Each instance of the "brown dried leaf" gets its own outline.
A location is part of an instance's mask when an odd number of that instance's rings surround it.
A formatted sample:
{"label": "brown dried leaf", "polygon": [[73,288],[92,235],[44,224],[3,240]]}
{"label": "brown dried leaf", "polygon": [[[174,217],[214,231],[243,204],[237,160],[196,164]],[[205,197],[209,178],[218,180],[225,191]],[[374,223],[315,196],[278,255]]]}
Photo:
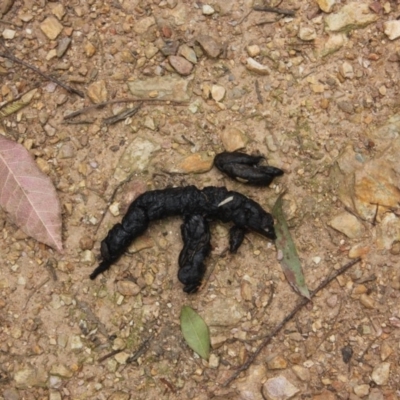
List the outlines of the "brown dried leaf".
{"label": "brown dried leaf", "polygon": [[49,177],[40,171],[31,155],[22,145],[0,136],[0,207],[7,211],[17,226],[30,236],[62,252],[61,227],[61,208],[56,191]]}

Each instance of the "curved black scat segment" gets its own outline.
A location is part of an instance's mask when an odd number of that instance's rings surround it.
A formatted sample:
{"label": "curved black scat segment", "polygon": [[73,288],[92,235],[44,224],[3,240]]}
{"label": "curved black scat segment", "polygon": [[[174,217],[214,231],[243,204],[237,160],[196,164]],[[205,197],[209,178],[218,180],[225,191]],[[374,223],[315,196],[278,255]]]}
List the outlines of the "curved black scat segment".
{"label": "curved black scat segment", "polygon": [[198,215],[205,219],[212,220],[219,220],[223,222],[232,222],[238,229],[255,231],[272,240],[276,238],[273,219],[258,203],[235,191],[229,191],[224,187],[217,187],[209,186],[201,190],[193,186],[170,188],[145,192],[132,202],[126,214],[120,223],[116,224],[109,232],[101,244],[101,253],[103,260],[89,277],[94,280],[99,274],[109,269],[112,264],[123,254],[134,239],[144,233],[151,221],[175,215],[188,216]]}
{"label": "curved black scat segment", "polygon": [[229,251],[232,253],[236,253],[238,249],[242,243],[245,237],[246,230],[235,225],[230,228],[229,236],[230,235],[229,243],[230,247]]}
{"label": "curved black scat segment", "polygon": [[186,293],[196,293],[201,284],[206,270],[204,263],[205,258],[209,255],[211,250],[209,225],[205,218],[200,215],[187,215],[181,227],[181,233],[184,246],[178,258],[179,268],[178,277],[179,281],[185,285],[183,289]]}
{"label": "curved black scat segment", "polygon": [[232,178],[240,181],[246,183],[259,186],[269,186],[275,177],[283,175],[284,172],[278,168],[270,166],[260,166],[259,163],[264,157],[260,156],[253,156],[240,152],[236,151],[234,152],[224,152],[216,155],[214,159],[214,165],[222,172]]}

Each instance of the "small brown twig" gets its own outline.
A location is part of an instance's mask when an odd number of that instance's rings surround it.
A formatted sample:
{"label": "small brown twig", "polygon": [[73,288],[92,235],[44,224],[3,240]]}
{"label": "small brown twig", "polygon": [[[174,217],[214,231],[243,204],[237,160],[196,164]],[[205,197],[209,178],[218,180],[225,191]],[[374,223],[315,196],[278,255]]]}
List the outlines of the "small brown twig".
{"label": "small brown twig", "polygon": [[149,337],[144,341],[136,352],[126,360],[126,364],[128,364],[137,361],[147,350],[149,342],[153,339],[154,335],[153,333],[150,337]]}
{"label": "small brown twig", "polygon": [[112,125],[136,114],[142,106],[143,103],[139,103],[139,104],[132,108],[130,108],[121,112],[116,115],[107,118],[102,121],[106,125]]}
{"label": "small brown twig", "polygon": [[283,328],[304,306],[308,304],[313,297],[320,291],[328,285],[335,279],[357,263],[361,261],[360,257],[346,264],[335,272],[333,275],[325,279],[314,291],[310,292],[310,300],[306,298],[302,298],[298,304],[294,308],[270,333],[266,336],[262,342],[252,354],[245,363],[240,366],[223,384],[222,386],[226,387],[227,386],[238,377],[241,373],[249,368],[257,357],[261,352],[269,343]]}
{"label": "small brown twig", "polygon": [[263,6],[257,6],[253,7],[253,9],[254,11],[271,12],[275,13],[289,16],[293,16],[295,15],[295,11],[291,10],[283,9],[275,7]]}
{"label": "small brown twig", "polygon": [[0,42],[0,43],[5,50],[7,52],[3,53],[0,53],[0,57],[6,58],[14,62],[24,66],[30,69],[47,80],[53,81],[53,82],[62,87],[70,93],[74,93],[83,98],[85,97],[84,93],[67,85],[50,75],[48,75],[44,73],[34,66],[29,64],[22,60],[9,53],[8,49],[4,46],[4,44]]}
{"label": "small brown twig", "polygon": [[65,120],[70,119],[87,112],[96,109],[102,108],[108,105],[120,103],[135,102],[160,102],[177,105],[185,105],[189,103],[185,101],[160,100],[156,98],[152,99],[132,98],[122,98],[120,99],[116,99],[92,105],[81,109],[66,115],[63,119]]}
{"label": "small brown twig", "polygon": [[98,359],[98,363],[100,363],[113,356],[117,354],[118,354],[124,350],[122,349],[117,349],[119,350],[115,350],[109,353]]}
{"label": "small brown twig", "polygon": [[258,80],[255,80],[255,89],[257,97],[259,103],[262,104],[264,103],[261,93],[261,92]]}
{"label": "small brown twig", "polygon": [[35,288],[32,291],[29,295],[26,302],[24,307],[23,308],[24,311],[27,307],[30,300],[34,294],[50,280],[50,278],[46,278]]}

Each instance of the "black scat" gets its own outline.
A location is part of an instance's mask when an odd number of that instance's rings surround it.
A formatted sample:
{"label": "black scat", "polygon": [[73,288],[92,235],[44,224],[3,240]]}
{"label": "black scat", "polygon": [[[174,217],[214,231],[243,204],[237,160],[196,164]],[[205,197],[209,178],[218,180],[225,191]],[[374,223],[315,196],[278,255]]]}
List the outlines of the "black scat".
{"label": "black scat", "polygon": [[280,169],[272,166],[264,166],[258,164],[263,160],[264,156],[253,156],[240,152],[237,151],[233,152],[224,152],[216,155],[214,159],[214,165],[222,172],[232,178],[240,181],[241,182],[259,186],[269,186],[275,177],[281,176],[284,172]]}
{"label": "black scat", "polygon": [[[107,237],[101,242],[101,255],[103,260],[90,276],[90,279],[94,279],[101,273],[109,269],[112,264],[122,255],[133,240],[144,233],[151,221],[171,216],[181,215],[190,223],[190,217],[195,215],[201,217],[202,221],[209,220],[219,220],[223,222],[232,222],[236,228],[231,231],[231,250],[236,251],[242,242],[245,230],[255,231],[272,240],[276,238],[272,216],[263,209],[259,204],[240,193],[233,191],[229,191],[225,188],[209,186],[201,190],[193,186],[183,187],[149,191],[141,195],[133,201],[121,222],[117,224],[109,231]],[[194,293],[200,285],[204,272],[199,274],[200,266],[208,253],[203,250],[199,252],[200,261],[191,259],[193,278],[184,277],[186,281],[191,280],[189,287],[184,287]],[[205,224],[203,228],[204,233],[206,229]],[[203,241],[205,236],[200,235]],[[198,254],[195,251],[193,258]]]}

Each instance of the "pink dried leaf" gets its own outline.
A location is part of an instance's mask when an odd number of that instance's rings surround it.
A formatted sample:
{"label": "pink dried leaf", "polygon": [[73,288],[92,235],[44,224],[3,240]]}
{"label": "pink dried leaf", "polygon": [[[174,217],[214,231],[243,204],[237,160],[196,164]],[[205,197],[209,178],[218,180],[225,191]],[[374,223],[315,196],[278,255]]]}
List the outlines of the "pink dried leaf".
{"label": "pink dried leaf", "polygon": [[17,226],[23,230],[26,234],[62,252],[61,228],[61,206],[56,191],[49,177],[39,170],[32,156],[23,146],[0,135],[0,205],[9,215]]}

